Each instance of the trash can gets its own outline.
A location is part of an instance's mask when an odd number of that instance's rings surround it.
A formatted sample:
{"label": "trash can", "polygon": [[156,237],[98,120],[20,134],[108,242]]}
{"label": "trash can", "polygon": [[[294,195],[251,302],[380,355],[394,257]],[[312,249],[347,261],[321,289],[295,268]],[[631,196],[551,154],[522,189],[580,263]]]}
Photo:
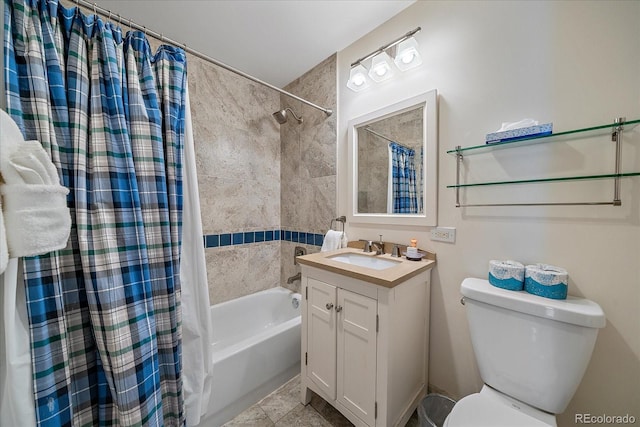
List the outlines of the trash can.
{"label": "trash can", "polygon": [[419,404],[417,410],[420,423],[420,427],[442,427],[446,418],[451,411],[456,402],[448,397],[434,393],[433,393],[426,396]]}

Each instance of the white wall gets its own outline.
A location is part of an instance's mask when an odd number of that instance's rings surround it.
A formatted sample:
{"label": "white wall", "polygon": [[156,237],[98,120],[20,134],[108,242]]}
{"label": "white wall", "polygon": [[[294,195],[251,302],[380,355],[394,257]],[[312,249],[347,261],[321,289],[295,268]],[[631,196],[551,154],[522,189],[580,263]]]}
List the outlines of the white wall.
{"label": "white wall", "polygon": [[[464,309],[460,304],[459,284],[466,276],[486,277],[489,259],[515,259],[524,263],[543,262],[565,267],[570,273],[569,293],[598,301],[607,315],[608,325],[600,332],[594,353],[582,383],[566,412],[560,418],[560,425],[573,425],[575,413],[622,415],[629,413],[640,419],[640,213],[640,177],[622,180],[622,207],[549,207],[455,208],[455,192],[445,186],[455,182],[455,158],[445,152],[456,147],[482,144],[486,133],[499,129],[501,122],[531,117],[543,123],[553,122],[555,132],[608,123],[618,116],[640,119],[640,2],[424,2],[415,4],[338,54],[338,215],[347,214],[347,120],[436,87],[439,93],[439,225],[457,227],[457,242],[450,244],[429,241],[428,229],[347,224],[350,239],[384,237],[385,241],[406,243],[415,235],[421,247],[437,252],[438,264],[432,275],[430,384],[458,398],[479,390],[481,385],[468,333]],[[606,138],[507,150],[466,158],[465,179],[472,181],[605,172],[613,170],[613,144]],[[346,88],[350,63],[419,25],[423,30],[416,35],[424,62],[421,67],[357,94]],[[499,187],[463,192],[463,200],[470,202],[612,200],[613,182],[606,180],[581,183]],[[640,171],[640,129],[625,134],[623,170]]]}

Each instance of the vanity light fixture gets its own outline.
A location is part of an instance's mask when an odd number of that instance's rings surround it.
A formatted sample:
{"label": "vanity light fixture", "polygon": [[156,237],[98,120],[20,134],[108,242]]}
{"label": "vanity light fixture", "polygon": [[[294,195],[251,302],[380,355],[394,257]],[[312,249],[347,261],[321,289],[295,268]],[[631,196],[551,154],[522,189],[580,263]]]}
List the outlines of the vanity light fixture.
{"label": "vanity light fixture", "polygon": [[[369,78],[376,82],[381,82],[390,78],[395,74],[395,68],[404,71],[414,68],[422,64],[422,60],[418,51],[418,45],[413,35],[420,31],[422,27],[418,27],[403,36],[381,47],[351,64],[350,76],[346,86],[356,92],[363,90],[370,86]],[[397,45],[394,61],[392,60],[387,51]],[[372,59],[368,71],[363,62]]]}

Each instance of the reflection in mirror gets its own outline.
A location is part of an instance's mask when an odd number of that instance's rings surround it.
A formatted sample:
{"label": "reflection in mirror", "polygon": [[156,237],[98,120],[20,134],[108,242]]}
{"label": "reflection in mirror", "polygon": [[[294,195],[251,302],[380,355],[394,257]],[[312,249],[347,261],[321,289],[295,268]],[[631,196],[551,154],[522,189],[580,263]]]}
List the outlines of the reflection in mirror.
{"label": "reflection in mirror", "polygon": [[348,125],[349,147],[348,166],[349,170],[348,221],[356,223],[368,223],[425,226],[437,226],[437,90],[431,90],[350,120]]}
{"label": "reflection in mirror", "polygon": [[357,128],[358,148],[358,213],[418,214],[423,212],[423,200],[422,196],[424,152],[422,148],[423,140],[423,106],[418,106],[414,109],[375,121]]}

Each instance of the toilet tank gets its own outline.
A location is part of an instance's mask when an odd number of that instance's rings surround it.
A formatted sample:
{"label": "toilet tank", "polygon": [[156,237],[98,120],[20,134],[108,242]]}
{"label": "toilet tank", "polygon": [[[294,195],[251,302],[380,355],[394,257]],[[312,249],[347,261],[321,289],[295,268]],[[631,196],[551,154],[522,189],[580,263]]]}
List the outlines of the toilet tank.
{"label": "toilet tank", "polygon": [[573,396],[583,376],[591,356],[599,328],[605,327],[605,315],[599,305],[589,300],[570,296],[565,300],[554,300],[533,295],[523,291],[511,291],[491,286],[487,280],[468,278],[462,282],[461,290],[466,308],[471,337],[477,363],[484,383],[510,396],[542,410],[556,414],[563,413]]}

